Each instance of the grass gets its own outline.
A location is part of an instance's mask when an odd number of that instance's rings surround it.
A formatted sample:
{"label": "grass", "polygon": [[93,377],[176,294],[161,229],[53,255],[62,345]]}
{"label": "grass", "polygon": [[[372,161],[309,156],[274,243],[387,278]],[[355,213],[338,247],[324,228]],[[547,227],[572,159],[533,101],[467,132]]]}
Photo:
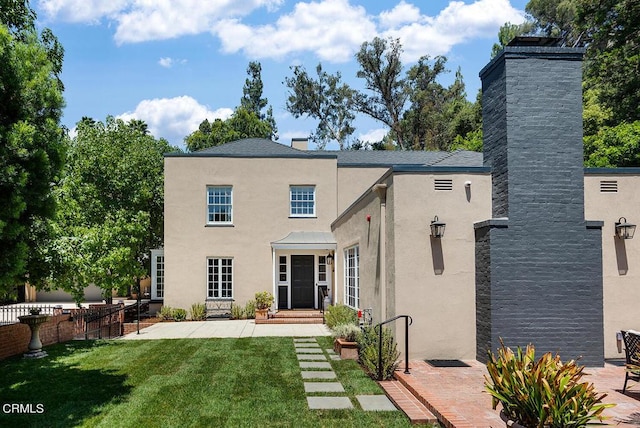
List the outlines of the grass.
{"label": "grass", "polygon": [[[411,424],[402,412],[365,412],[359,408],[355,394],[383,394],[379,386],[367,376],[355,361],[331,361],[332,366],[355,408],[348,410],[309,410],[292,338],[267,337],[231,339],[184,339],[176,340],[71,342],[46,347],[49,357],[38,360],[27,360],[17,357],[0,362],[0,404],[14,403],[44,406],[44,414],[6,414],[0,411],[0,426],[45,427],[252,427],[260,425],[282,427],[339,427],[352,426],[407,427]],[[318,341],[324,349],[331,347],[330,338],[318,337]]]}

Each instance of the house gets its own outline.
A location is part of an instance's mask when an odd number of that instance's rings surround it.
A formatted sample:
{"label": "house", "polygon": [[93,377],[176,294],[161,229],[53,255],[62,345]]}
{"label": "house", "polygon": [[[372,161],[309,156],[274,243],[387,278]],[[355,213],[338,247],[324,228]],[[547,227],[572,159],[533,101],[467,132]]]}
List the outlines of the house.
{"label": "house", "polygon": [[[258,291],[271,291],[276,297],[274,309],[318,308],[323,290],[328,292],[331,302],[371,311],[375,323],[404,313],[411,316],[410,351],[412,358],[484,360],[488,349],[495,349],[501,337],[510,347],[534,342],[540,351],[558,351],[564,359],[582,357],[585,364],[600,367],[606,358],[618,358],[616,331],[640,327],[639,243],[623,237],[618,223],[637,223],[640,210],[640,169],[584,169],[582,165],[581,49],[533,45],[521,40],[508,47],[482,70],[485,153],[462,152],[308,151],[303,140],[294,140],[291,147],[261,139],[242,140],[188,154],[165,155],[165,249],[153,251],[152,297],[172,307],[188,308],[195,302],[232,300],[242,305]],[[444,236],[433,237],[430,224],[444,224]],[[404,325],[394,326],[400,347],[404,343]]]}

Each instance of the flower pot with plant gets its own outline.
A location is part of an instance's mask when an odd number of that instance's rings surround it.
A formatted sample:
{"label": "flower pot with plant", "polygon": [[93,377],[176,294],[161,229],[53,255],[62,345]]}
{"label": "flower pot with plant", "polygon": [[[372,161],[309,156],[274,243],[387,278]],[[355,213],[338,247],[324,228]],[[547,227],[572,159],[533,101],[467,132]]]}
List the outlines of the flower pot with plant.
{"label": "flower pot with plant", "polygon": [[274,297],[270,292],[264,291],[255,293],[255,320],[266,320],[268,317],[268,311],[274,301]]}
{"label": "flower pot with plant", "polygon": [[601,415],[605,409],[615,405],[601,403],[606,394],[596,393],[593,383],[581,382],[584,367],[578,365],[572,360],[563,364],[558,355],[546,353],[536,361],[534,345],[530,345],[523,351],[519,346],[515,353],[501,342],[501,346],[498,350],[497,356],[490,352],[487,364],[489,376],[485,376],[485,388],[492,397],[492,405],[495,410],[499,402],[502,406],[501,417],[508,426],[563,428],[584,427],[589,422],[597,420],[602,421],[605,417]]}
{"label": "flower pot with plant", "polygon": [[332,328],[334,340],[334,351],[343,359],[351,359],[358,360],[358,346],[357,339],[361,332],[361,330],[357,325],[350,323],[345,324],[339,324]]}

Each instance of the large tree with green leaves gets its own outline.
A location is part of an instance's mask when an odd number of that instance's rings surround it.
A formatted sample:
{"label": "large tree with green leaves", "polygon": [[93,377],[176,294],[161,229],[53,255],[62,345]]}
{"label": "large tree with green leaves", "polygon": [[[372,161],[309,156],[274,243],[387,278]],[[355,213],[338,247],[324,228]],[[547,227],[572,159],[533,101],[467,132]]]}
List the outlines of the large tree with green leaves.
{"label": "large tree with green leaves", "polygon": [[39,36],[34,26],[35,14],[29,7],[27,1],[1,0],[0,5],[0,217],[0,293],[4,294],[27,280],[37,286],[48,276],[49,264],[43,245],[48,239],[47,219],[54,217],[56,207],[52,189],[59,180],[64,158],[63,132],[60,123],[64,102],[62,94],[63,88],[60,78],[63,58],[63,49],[53,34],[45,28]]}
{"label": "large tree with green leaves", "polygon": [[93,283],[102,288],[108,297],[112,289],[125,290],[139,279],[150,274],[149,250],[161,246],[163,241],[163,153],[177,150],[164,139],[157,140],[146,131],[146,125],[138,120],[127,123],[109,116],[105,123],[86,118],[77,124],[77,135],[69,141],[68,158],[62,185],[59,191],[60,206],[58,220],[54,225],[57,237],[53,244],[58,270],[54,284],[72,293],[77,299],[81,298],[85,287]]}
{"label": "large tree with green leaves", "polygon": [[342,82],[340,72],[333,74],[328,73],[322,69],[322,65],[318,64],[316,68],[317,78],[310,76],[303,66],[292,66],[293,76],[285,78],[285,83],[289,90],[286,106],[287,110],[296,118],[304,116],[316,119],[318,123],[316,130],[311,135],[311,140],[315,142],[319,149],[324,149],[329,141],[336,141],[339,145],[341,151],[351,146],[351,137],[354,131],[353,122],[355,118],[353,100],[355,93],[348,85]]}

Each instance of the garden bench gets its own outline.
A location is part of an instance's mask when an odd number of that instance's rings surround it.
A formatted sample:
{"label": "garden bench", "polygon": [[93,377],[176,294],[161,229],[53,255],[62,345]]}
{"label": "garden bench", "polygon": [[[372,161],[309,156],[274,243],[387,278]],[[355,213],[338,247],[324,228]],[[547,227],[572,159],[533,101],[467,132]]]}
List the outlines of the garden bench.
{"label": "garden bench", "polygon": [[231,314],[232,307],[234,300],[232,299],[208,299],[205,301],[206,311],[206,318],[230,318]]}
{"label": "garden bench", "polygon": [[628,331],[621,331],[623,338],[625,350],[625,356],[626,360],[625,369],[625,379],[622,393],[625,392],[628,380],[630,379],[637,382],[640,382],[640,332]]}

